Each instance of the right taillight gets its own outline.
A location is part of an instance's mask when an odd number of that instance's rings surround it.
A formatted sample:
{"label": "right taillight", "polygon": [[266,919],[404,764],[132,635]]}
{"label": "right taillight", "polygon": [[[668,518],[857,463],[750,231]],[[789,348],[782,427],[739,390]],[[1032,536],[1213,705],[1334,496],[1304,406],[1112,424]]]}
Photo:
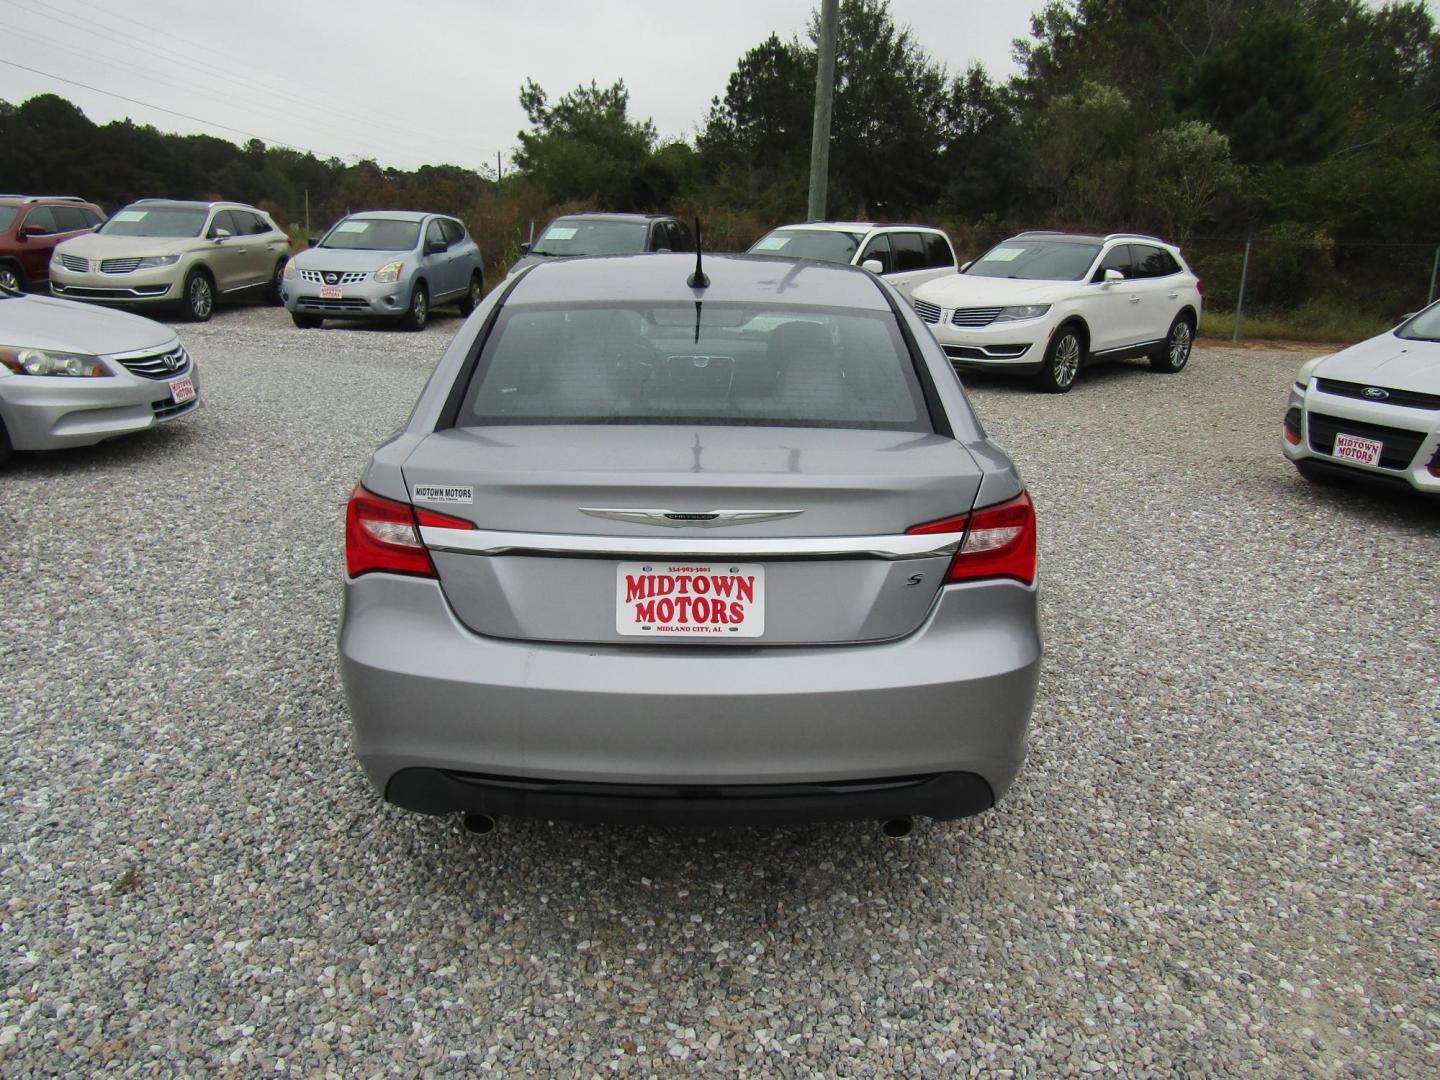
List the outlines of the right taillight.
{"label": "right taillight", "polygon": [[1205,296],[1205,288],[1203,280],[1197,278],[1196,283],[1196,287],[1197,291],[1202,298]]}
{"label": "right taillight", "polygon": [[1036,518],[1032,500],[1025,490],[1020,495],[1006,502],[976,510],[960,518],[925,524],[910,529],[909,533],[928,533],[965,530],[965,536],[947,571],[945,581],[949,583],[988,578],[1011,578],[1028,585],[1035,581],[1037,559]]}
{"label": "right taillight", "polygon": [[421,509],[418,522],[415,508],[408,504],[384,498],[357,484],[351,495],[347,509],[346,528],[346,555],[347,573],[352,577],[378,571],[416,576],[436,577],[435,568],[417,530],[419,525],[459,529],[475,529],[472,522]]}

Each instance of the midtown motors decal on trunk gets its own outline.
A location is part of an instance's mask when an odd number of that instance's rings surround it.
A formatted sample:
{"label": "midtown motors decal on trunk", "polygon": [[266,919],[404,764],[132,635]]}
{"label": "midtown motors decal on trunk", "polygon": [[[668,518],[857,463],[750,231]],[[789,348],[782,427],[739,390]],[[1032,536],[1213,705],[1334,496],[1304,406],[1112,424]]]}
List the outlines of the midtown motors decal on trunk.
{"label": "midtown motors decal on trunk", "polygon": [[764,565],[755,564],[651,563],[624,563],[617,565],[616,612],[616,633],[627,636],[644,636],[670,640],[704,638],[755,638],[764,633]]}
{"label": "midtown motors decal on trunk", "polygon": [[432,485],[414,485],[414,499],[418,501],[459,504],[473,504],[474,491],[472,487]]}

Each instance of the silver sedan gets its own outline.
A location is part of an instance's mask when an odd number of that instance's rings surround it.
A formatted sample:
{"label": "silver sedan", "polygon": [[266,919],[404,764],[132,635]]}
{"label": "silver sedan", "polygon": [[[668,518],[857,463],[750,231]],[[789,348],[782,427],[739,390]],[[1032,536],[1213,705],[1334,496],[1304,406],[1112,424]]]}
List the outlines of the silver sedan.
{"label": "silver sedan", "polygon": [[482,831],[500,814],[659,823],[764,823],[871,818],[904,833],[913,814],[949,819],[988,809],[1021,769],[1040,662],[1034,509],[1013,463],[982,431],[944,354],[900,294],[862,269],[738,256],[707,258],[700,278],[689,255],[587,258],[533,267],[490,296],[446,351],[404,429],[375,451],[347,507],[347,572],[339,650],[358,757],[378,791],[393,804],[427,813],[463,812]]}
{"label": "silver sedan", "polygon": [[197,370],[185,349],[170,328],[141,316],[54,298],[18,293],[0,286],[0,461],[12,450],[42,450],[89,445],[102,440],[147,429],[192,413],[201,403]]}

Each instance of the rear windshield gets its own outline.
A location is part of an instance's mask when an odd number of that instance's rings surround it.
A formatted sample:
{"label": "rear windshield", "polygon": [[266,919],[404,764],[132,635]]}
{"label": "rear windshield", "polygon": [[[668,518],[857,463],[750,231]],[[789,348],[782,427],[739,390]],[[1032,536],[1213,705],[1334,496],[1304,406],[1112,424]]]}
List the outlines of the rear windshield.
{"label": "rear windshield", "polygon": [[851,263],[862,238],[860,234],[823,230],[782,229],[773,231],[760,239],[750,248],[748,253],[808,259],[845,264]]}
{"label": "rear windshield", "polygon": [[835,427],[929,432],[933,430],[913,364],[893,314],[707,303],[652,307],[550,305],[503,309],[484,346],[455,423],[460,427],[503,424],[574,423],[612,424],[661,423]]}
{"label": "rear windshield", "polygon": [[7,230],[15,221],[19,213],[18,208],[14,207],[0,206],[0,231]]}
{"label": "rear windshield", "polygon": [[168,238],[199,237],[209,212],[205,209],[191,208],[145,208],[129,207],[119,211],[105,222],[98,231],[104,235]]}
{"label": "rear windshield", "polygon": [[546,256],[567,256],[640,253],[645,250],[647,226],[644,222],[593,221],[582,218],[561,218],[551,223],[532,249],[531,254]]}
{"label": "rear windshield", "polygon": [[370,218],[364,219],[350,218],[341,221],[323,238],[319,247],[331,249],[402,251],[412,250],[418,243],[420,226],[418,222],[390,219]]}
{"label": "rear windshield", "polygon": [[1077,281],[1083,279],[1100,251],[1100,245],[1060,241],[1033,241],[1011,240],[998,245],[979,258],[964,273],[975,276],[1037,280]]}

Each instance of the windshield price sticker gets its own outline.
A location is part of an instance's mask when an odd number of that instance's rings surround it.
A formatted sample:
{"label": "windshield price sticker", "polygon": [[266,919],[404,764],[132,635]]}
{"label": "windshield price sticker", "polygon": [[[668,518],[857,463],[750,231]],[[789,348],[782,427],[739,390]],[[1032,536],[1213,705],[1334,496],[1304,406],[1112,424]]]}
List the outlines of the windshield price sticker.
{"label": "windshield price sticker", "polygon": [[135,222],[142,221],[146,216],[147,212],[143,211],[127,210],[122,210],[113,215],[112,220],[119,222]]}
{"label": "windshield price sticker", "polygon": [[693,564],[649,563],[622,563],[617,566],[616,613],[616,632],[625,636],[643,636],[668,640],[707,638],[756,638],[764,634],[764,565],[739,563]]}
{"label": "windshield price sticker", "polygon": [[343,221],[334,228],[337,233],[364,233],[369,227],[369,223],[362,221]]}
{"label": "windshield price sticker", "polygon": [[416,485],[414,489],[414,499],[423,501],[441,503],[472,504],[474,495],[473,487],[430,485]]}
{"label": "windshield price sticker", "polygon": [[789,242],[790,238],[781,236],[773,236],[763,238],[755,244],[754,250],[759,251],[768,251],[779,250],[785,247]]}
{"label": "windshield price sticker", "polygon": [[578,227],[564,227],[556,226],[548,230],[541,239],[545,241],[554,240],[560,241],[573,239],[578,231]]}
{"label": "windshield price sticker", "polygon": [[985,261],[996,261],[1005,262],[1012,261],[1025,253],[1025,249],[1019,248],[1008,248],[998,247],[989,252],[985,257]]}

